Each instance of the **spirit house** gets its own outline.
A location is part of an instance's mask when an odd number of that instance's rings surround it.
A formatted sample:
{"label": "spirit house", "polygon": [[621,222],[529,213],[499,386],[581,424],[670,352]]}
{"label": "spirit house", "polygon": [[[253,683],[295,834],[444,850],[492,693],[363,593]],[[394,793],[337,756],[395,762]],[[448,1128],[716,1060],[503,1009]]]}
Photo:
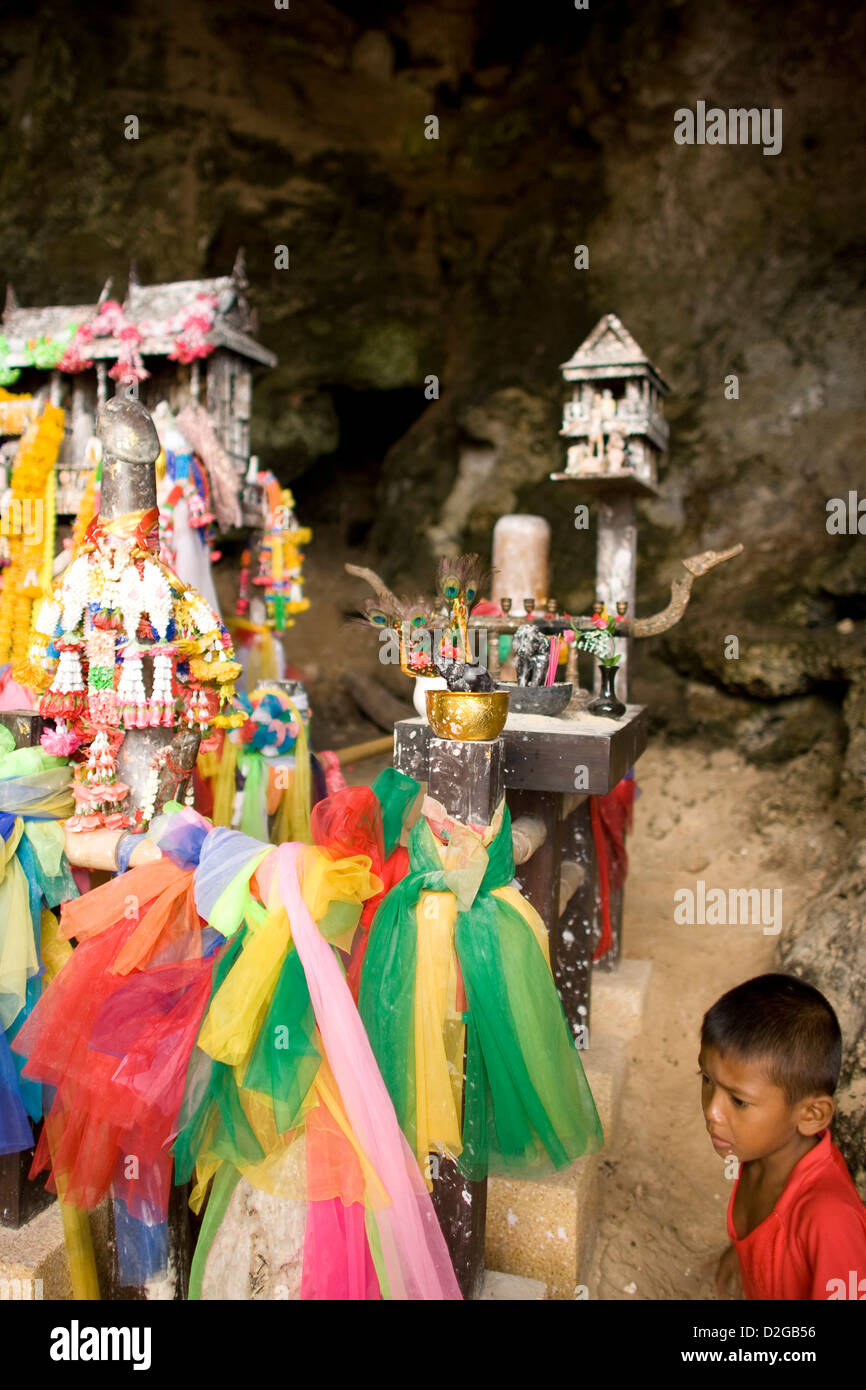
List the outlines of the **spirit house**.
{"label": "spirit house", "polygon": [[565,381],[572,386],[572,397],[564,406],[561,434],[570,440],[565,473],[551,474],[554,479],[573,478],[596,481],[611,489],[639,493],[656,493],[658,482],[658,458],[667,448],[669,430],[663,414],[663,400],[669,388],[641,348],[614,314],[604,316],[570,359],[560,367]]}

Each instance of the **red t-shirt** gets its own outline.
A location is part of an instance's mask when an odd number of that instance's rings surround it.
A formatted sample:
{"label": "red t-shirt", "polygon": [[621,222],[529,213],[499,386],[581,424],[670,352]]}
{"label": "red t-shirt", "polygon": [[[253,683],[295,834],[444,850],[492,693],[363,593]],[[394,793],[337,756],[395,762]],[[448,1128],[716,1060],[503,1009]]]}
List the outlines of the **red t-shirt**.
{"label": "red t-shirt", "polygon": [[737,1252],[747,1300],[816,1300],[849,1299],[866,1300],[866,1212],[840,1152],[832,1142],[828,1131],[823,1132],[817,1144],[797,1162],[773,1211],[744,1239],[737,1238],[732,1217],[739,1176],[730,1199],[727,1220],[729,1236]]}

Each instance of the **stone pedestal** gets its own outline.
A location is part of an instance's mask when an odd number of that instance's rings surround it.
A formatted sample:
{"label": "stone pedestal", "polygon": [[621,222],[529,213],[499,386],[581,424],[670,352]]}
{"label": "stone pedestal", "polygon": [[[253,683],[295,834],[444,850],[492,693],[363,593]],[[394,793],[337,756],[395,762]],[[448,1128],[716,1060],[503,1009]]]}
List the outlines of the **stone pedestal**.
{"label": "stone pedestal", "polygon": [[306,1219],[306,1201],[275,1196],[255,1188],[242,1177],[238,1182],[209,1252],[202,1281],[201,1296],[203,1300],[258,1301],[300,1301]]}
{"label": "stone pedestal", "polygon": [[[577,1159],[567,1170],[535,1179],[490,1178],[488,1186],[486,1257],[488,1265],[509,1275],[543,1281],[547,1286],[547,1297],[558,1301],[593,1296],[587,1287],[598,1223],[600,1154]],[[605,1136],[605,1150],[609,1149],[619,1125],[633,1037],[641,1032],[651,973],[650,962],[624,960],[618,972],[598,978],[594,984],[589,1049],[581,1055]]]}

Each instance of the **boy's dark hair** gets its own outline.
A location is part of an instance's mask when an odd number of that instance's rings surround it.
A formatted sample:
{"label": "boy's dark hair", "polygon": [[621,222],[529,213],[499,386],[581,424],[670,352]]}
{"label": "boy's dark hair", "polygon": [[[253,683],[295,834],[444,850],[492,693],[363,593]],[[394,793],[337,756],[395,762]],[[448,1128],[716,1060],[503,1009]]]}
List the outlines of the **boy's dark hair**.
{"label": "boy's dark hair", "polygon": [[701,1044],[745,1060],[765,1061],[769,1080],[783,1091],[789,1106],[810,1095],[832,1095],[837,1086],[841,1062],[841,1031],[834,1009],[818,990],[793,975],[766,974],[747,981],[724,994],[704,1015],[701,1032]]}

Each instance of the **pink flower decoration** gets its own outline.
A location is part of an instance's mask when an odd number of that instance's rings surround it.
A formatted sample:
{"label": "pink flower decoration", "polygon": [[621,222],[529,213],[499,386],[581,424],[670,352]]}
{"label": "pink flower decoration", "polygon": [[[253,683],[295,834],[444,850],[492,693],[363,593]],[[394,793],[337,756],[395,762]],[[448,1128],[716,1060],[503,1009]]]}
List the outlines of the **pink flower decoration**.
{"label": "pink flower decoration", "polygon": [[143,366],[136,366],[120,358],[107,374],[113,379],[122,382],[140,382],[149,378],[150,374]]}
{"label": "pink flower decoration", "polygon": [[68,731],[64,733],[54,730],[45,729],[41,737],[40,742],[43,749],[51,756],[67,757],[78,749],[81,745],[81,739],[75,734]]}

